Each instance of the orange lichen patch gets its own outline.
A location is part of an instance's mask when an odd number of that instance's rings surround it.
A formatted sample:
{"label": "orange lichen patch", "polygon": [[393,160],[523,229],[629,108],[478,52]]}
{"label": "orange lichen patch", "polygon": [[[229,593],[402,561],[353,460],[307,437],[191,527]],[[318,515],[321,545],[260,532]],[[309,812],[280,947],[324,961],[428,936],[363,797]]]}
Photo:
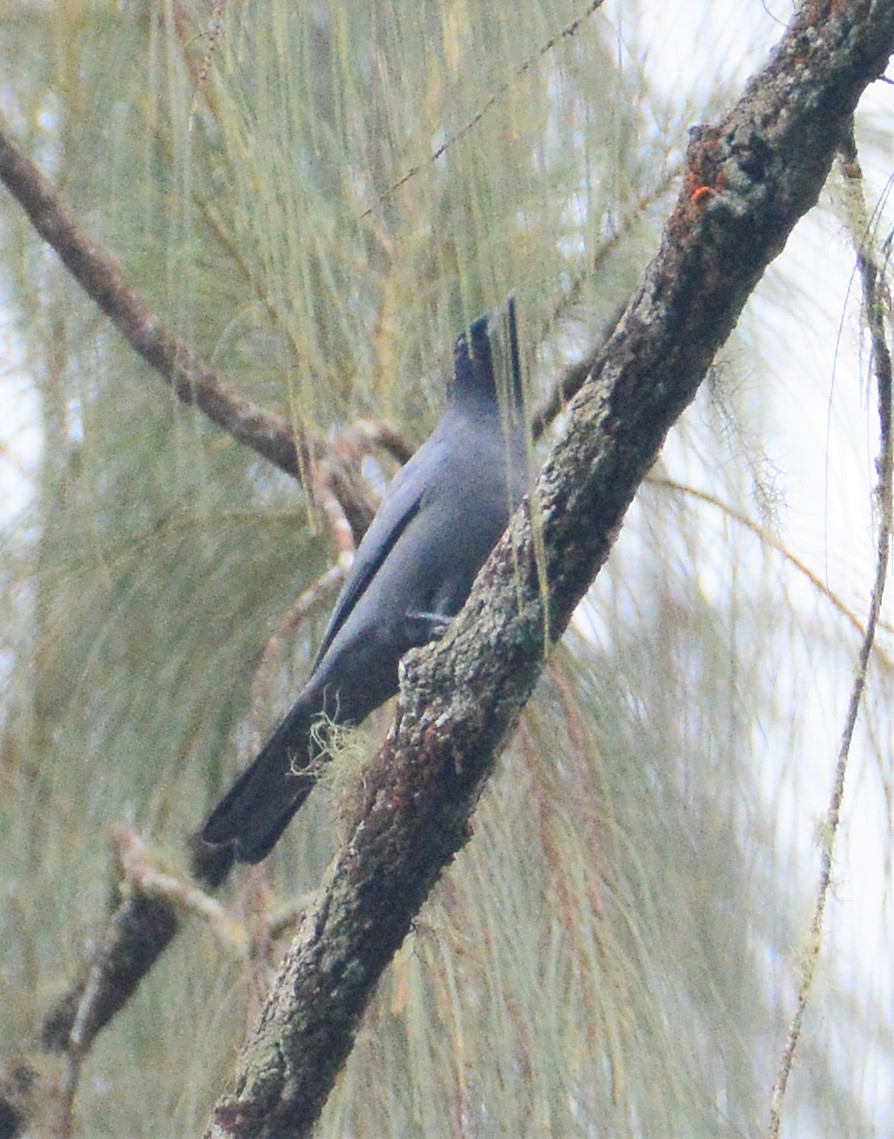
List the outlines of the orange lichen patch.
{"label": "orange lichen patch", "polygon": [[690,194],[690,199],[692,203],[698,205],[705,201],[710,197],[714,195],[715,191],[712,187],[702,185],[696,187]]}
{"label": "orange lichen patch", "polygon": [[690,202],[696,205],[701,205],[717,193],[725,188],[727,184],[727,177],[723,171],[719,171],[713,185],[706,184],[694,171],[690,171],[687,176],[686,192]]}

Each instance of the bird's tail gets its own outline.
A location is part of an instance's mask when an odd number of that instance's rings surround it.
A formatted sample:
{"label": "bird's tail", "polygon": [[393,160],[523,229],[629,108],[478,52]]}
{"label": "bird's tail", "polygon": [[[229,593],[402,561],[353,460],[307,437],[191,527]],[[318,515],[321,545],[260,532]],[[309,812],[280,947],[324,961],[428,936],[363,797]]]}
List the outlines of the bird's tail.
{"label": "bird's tail", "polygon": [[322,750],[313,726],[319,718],[320,701],[307,694],[299,700],[247,770],[243,773],[210,815],[201,832],[201,840],[213,846],[232,845],[236,861],[258,863],[269,853],[294,815],[313,788],[317,778],[310,767]]}

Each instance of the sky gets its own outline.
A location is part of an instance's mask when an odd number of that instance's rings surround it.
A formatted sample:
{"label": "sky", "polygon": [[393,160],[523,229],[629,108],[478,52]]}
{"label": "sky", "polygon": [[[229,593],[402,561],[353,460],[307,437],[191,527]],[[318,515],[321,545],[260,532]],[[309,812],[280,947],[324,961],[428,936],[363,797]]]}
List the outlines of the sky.
{"label": "sky", "polygon": [[33,491],[33,475],[35,461],[39,454],[41,437],[38,425],[38,406],[30,379],[21,371],[21,352],[14,333],[0,308],[0,435],[0,520],[13,516],[27,506]]}
{"label": "sky", "polygon": [[[876,524],[873,503],[878,424],[866,345],[859,318],[860,296],[850,238],[838,220],[816,210],[802,221],[751,303],[752,328],[757,328],[777,378],[767,414],[768,431],[761,441],[778,474],[782,506],[775,524],[783,543],[865,622],[874,571]],[[884,1032],[892,1021],[892,922],[889,864],[891,844],[887,774],[879,771],[859,726],[847,777],[818,993],[851,992],[877,1011]],[[668,98],[678,101],[683,116],[699,112],[699,77],[718,71],[739,85],[760,65],[792,10],[789,4],[671,2],[639,5],[639,38],[648,45],[649,74],[659,77]],[[818,827],[826,812],[851,678],[845,666],[831,676],[812,666],[808,656],[790,661],[803,697],[791,713],[807,726],[806,747],[783,761],[791,765],[788,777],[780,779],[778,766],[768,764],[764,790],[794,861],[781,863],[784,873],[799,873],[809,900],[819,876]],[[894,88],[877,82],[862,101],[856,130],[871,126],[884,145],[860,151],[869,209],[882,205],[879,245],[894,227],[889,181],[894,170]],[[841,1062],[861,1080],[865,1106],[882,1136],[893,1131],[889,1064],[870,1047],[855,1057],[843,1040]],[[816,589],[801,581],[805,614],[816,607]],[[624,32],[626,4],[620,3],[604,9]],[[792,946],[792,960],[781,967],[794,978],[800,946]],[[808,942],[810,912],[802,914],[803,946]],[[851,635],[851,657],[856,663],[860,636]],[[823,200],[840,195],[833,178]],[[880,749],[890,756],[894,740],[889,738]],[[830,1014],[816,1001],[817,1020]],[[692,55],[696,43],[705,49],[700,59]],[[870,698],[884,701],[884,693],[871,690]],[[892,588],[885,610],[890,620]]]}

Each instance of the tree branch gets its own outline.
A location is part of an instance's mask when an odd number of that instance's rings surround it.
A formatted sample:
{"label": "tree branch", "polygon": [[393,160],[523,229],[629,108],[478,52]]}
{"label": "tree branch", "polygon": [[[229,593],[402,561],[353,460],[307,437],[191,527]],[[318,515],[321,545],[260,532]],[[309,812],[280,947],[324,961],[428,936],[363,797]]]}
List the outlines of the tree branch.
{"label": "tree branch", "polygon": [[202,410],[216,424],[287,473],[299,478],[300,465],[309,463],[309,442],[303,434],[297,438],[289,422],[260,408],[221,378],[183,342],[166,330],[161,321],[129,283],[120,264],[86,234],[39,169],[10,138],[5,129],[0,129],[0,178],[22,206],[39,235],[50,244],[81,287],[102,310],[132,347],[171,384],[179,399]]}
{"label": "tree branch", "polygon": [[815,203],[859,95],[882,71],[894,47],[894,0],[815,0],[802,6],[763,70],[750,81],[740,102],[718,125],[692,131],[685,184],[666,225],[660,249],[573,404],[568,429],[554,449],[536,485],[477,580],[469,601],[442,643],[405,658],[396,720],[368,775],[362,809],[278,975],[259,1024],[241,1053],[231,1091],[217,1104],[207,1136],[258,1139],[309,1134],[349,1050],[374,987],[432,886],[471,833],[470,819],[483,786],[539,677],[549,648],[563,633],[574,609],[604,562],[639,483],[652,465],[668,431],[690,401],[753,288],[801,216]]}

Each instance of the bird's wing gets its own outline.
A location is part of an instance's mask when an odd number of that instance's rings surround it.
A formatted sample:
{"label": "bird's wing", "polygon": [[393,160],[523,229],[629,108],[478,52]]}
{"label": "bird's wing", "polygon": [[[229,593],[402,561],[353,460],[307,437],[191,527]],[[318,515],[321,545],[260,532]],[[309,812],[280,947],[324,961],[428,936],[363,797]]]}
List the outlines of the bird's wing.
{"label": "bird's wing", "polygon": [[377,513],[357,550],[350,574],[339,596],[313,663],[313,673],[352,611],[406,528],[420,508],[426,487],[424,481],[412,477],[422,448],[397,475],[389,487]]}

